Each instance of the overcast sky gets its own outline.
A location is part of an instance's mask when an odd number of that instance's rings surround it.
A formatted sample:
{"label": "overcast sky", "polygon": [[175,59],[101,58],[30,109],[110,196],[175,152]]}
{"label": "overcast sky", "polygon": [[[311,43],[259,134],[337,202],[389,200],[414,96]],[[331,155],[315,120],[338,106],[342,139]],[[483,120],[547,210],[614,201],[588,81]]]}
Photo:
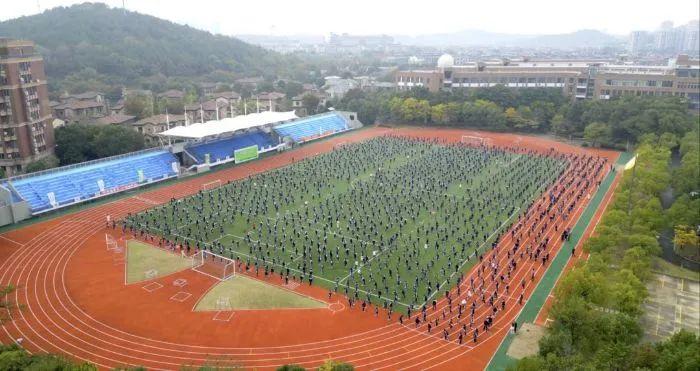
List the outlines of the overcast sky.
{"label": "overcast sky", "polygon": [[[587,0],[583,1],[561,0],[445,0],[440,1],[412,0],[180,0],[125,0],[127,9],[155,16],[210,31],[229,35],[255,33],[260,34],[307,34],[326,35],[331,32],[345,32],[357,34],[383,33],[412,35],[474,29],[497,32],[531,34],[564,33],[584,29],[596,29],[616,34],[626,34],[633,30],[648,30],[656,28],[662,21],[669,20],[678,25],[697,18],[700,11],[700,0]],[[69,0],[0,0],[0,21],[32,14],[57,6],[84,2]],[[121,7],[123,0],[104,0],[108,5]]]}

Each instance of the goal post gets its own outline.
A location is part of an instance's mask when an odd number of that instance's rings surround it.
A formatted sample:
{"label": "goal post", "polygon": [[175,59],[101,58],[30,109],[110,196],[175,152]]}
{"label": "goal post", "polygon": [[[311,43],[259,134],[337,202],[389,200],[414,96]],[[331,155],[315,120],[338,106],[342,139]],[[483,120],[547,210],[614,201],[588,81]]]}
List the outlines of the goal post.
{"label": "goal post", "polygon": [[490,138],[481,137],[481,136],[466,135],[462,135],[460,141],[460,143],[468,145],[478,146],[482,146],[491,145],[492,142]]}
{"label": "goal post", "polygon": [[203,191],[207,191],[220,187],[222,183],[220,179],[218,179],[205,183],[202,184],[201,188]]}
{"label": "goal post", "polygon": [[235,275],[235,266],[236,268],[235,260],[216,254],[206,250],[201,250],[192,256],[192,270],[209,276],[222,281],[228,280]]}
{"label": "goal post", "polygon": [[116,240],[115,241],[114,237],[109,234],[105,234],[105,241],[107,250],[115,250],[119,247]]}

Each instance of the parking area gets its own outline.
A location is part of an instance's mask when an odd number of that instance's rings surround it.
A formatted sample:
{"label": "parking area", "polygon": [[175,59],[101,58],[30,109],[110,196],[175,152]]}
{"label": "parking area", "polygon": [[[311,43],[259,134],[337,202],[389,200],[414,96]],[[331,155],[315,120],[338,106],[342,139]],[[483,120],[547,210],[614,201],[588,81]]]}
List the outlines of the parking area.
{"label": "parking area", "polygon": [[649,296],[644,305],[645,313],[642,319],[642,325],[645,330],[645,341],[657,341],[662,340],[683,329],[700,334],[700,282],[677,278],[659,274],[654,274],[648,285]]}

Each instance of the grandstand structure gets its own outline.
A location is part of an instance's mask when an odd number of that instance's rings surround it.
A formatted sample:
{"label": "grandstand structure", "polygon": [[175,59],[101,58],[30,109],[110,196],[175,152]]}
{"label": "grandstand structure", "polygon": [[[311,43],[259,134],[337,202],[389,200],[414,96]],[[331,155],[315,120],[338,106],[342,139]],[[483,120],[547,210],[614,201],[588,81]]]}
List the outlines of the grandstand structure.
{"label": "grandstand structure", "polygon": [[0,226],[20,221],[30,217],[65,207],[193,173],[207,171],[212,167],[231,162],[238,163],[255,159],[259,154],[272,151],[281,151],[306,142],[362,127],[354,112],[332,111],[299,119],[293,112],[263,112],[172,128],[159,134],[163,139],[160,147],[13,177],[0,180]]}
{"label": "grandstand structure", "polygon": [[301,143],[312,140],[346,131],[351,129],[350,122],[345,117],[334,112],[330,112],[326,114],[317,115],[283,124],[274,127],[275,132],[281,137],[290,137],[294,142]]}

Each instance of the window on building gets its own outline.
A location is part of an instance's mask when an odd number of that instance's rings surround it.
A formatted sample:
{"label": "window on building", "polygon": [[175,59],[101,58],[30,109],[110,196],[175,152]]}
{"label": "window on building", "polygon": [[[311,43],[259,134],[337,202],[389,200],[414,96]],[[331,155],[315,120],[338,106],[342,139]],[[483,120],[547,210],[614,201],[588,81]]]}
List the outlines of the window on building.
{"label": "window on building", "polygon": [[665,87],[673,87],[673,81],[669,80],[664,80],[663,82],[662,80],[662,85],[660,86]]}

